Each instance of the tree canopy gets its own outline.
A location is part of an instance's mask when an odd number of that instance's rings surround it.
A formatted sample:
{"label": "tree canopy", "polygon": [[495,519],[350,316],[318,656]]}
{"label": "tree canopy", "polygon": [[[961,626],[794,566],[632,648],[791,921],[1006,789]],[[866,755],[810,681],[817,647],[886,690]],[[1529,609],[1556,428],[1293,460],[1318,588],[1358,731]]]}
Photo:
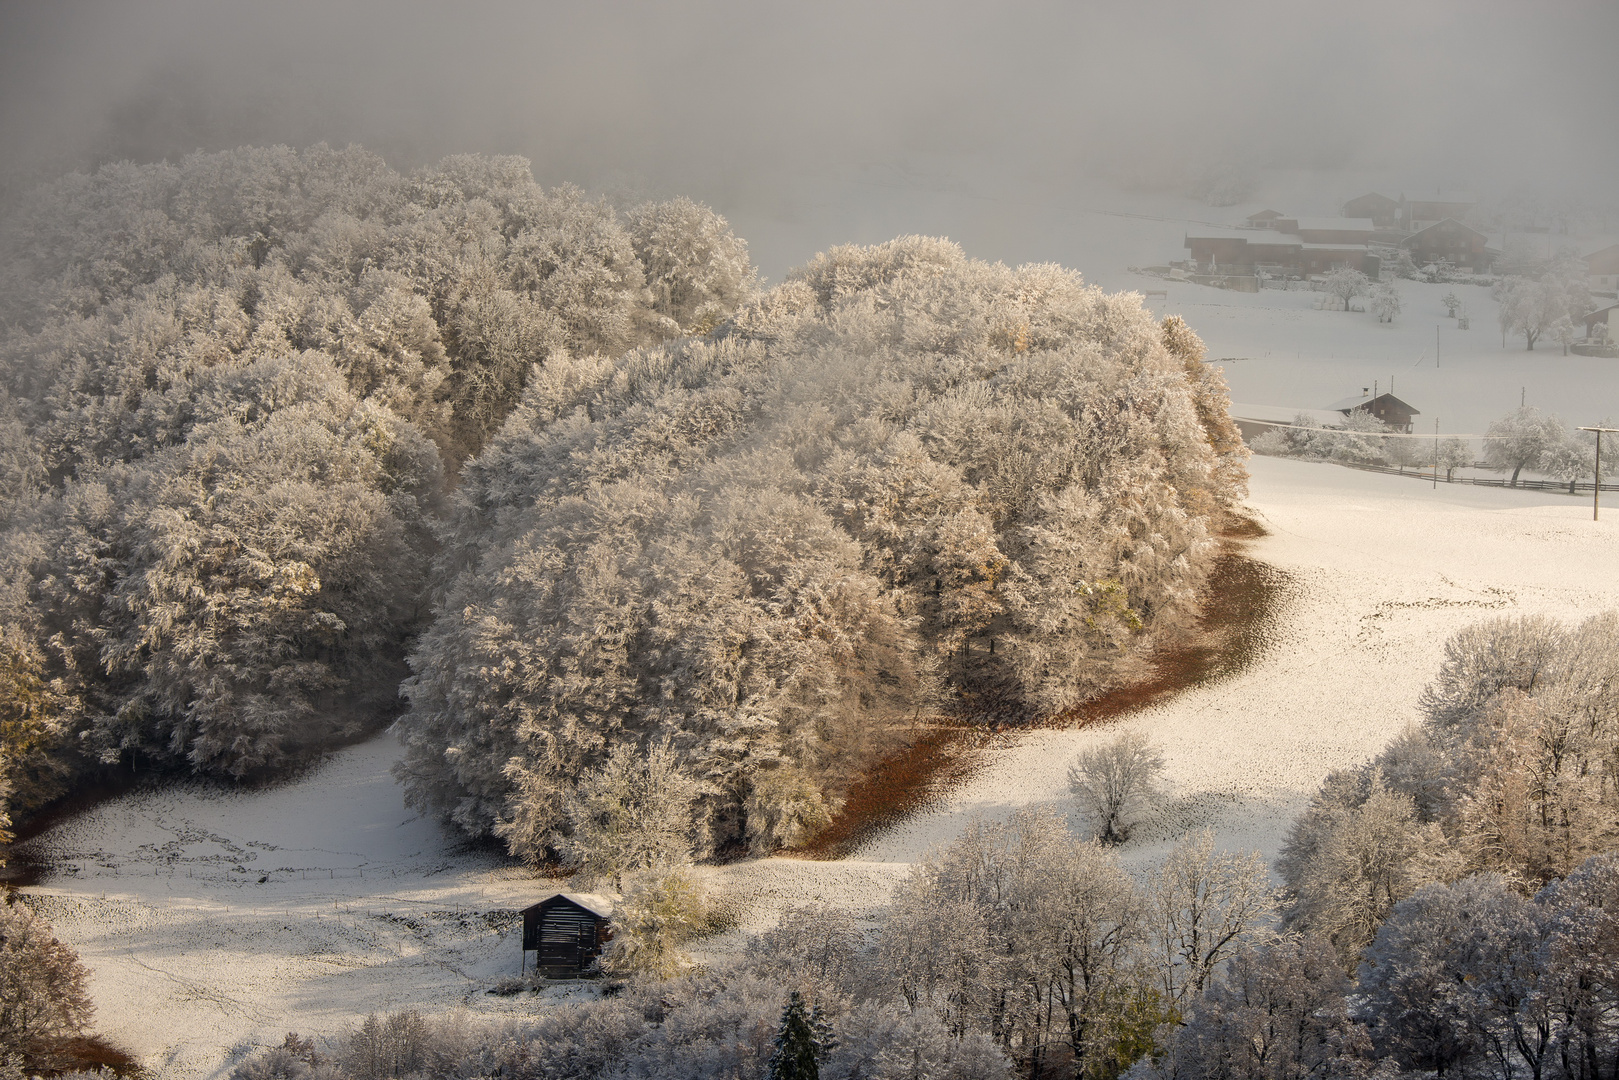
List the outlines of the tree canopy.
{"label": "tree canopy", "polygon": [[894,744],[895,732],[918,711],[963,703],[1028,711],[1057,710],[1140,668],[1149,647],[1191,615],[1211,548],[1211,518],[1242,492],[1244,448],[1227,418],[1222,379],[1201,362],[1201,343],[1177,320],[1158,327],[1132,295],[1108,296],[1057,266],[1008,267],[972,261],[948,241],[916,237],[825,253],[707,336],[634,351],[618,359],[556,357],[536,372],[507,422],[463,472],[438,564],[445,592],[411,659],[402,776],[416,805],[442,810],[470,833],[501,835],[514,852],[539,860],[562,844],[574,782],[621,744],[667,743],[702,789],[701,824],[717,843],[790,844],[826,822],[848,777]]}

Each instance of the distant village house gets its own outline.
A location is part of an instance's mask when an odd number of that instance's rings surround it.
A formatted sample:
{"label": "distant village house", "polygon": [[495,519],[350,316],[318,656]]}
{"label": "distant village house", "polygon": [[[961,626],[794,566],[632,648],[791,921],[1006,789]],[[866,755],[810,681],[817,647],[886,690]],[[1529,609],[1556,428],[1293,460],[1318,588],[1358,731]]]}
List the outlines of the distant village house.
{"label": "distant village house", "polygon": [[1358,412],[1368,414],[1393,431],[1411,433],[1413,417],[1420,415],[1420,411],[1389,393],[1372,396],[1364,393],[1360,396],[1346,398],[1330,405],[1329,409],[1346,417]]}
{"label": "distant village house", "polygon": [[1277,217],[1268,224],[1246,229],[1203,228],[1185,233],[1184,243],[1199,273],[1222,273],[1265,274],[1276,277],[1324,274],[1343,265],[1375,276],[1380,263],[1370,254],[1371,224],[1352,218],[1285,218]]}
{"label": "distant village house", "polygon": [[1591,291],[1608,297],[1619,298],[1619,243],[1602,249],[1584,257],[1588,276],[1588,286]]}
{"label": "distant village house", "polygon": [[1416,232],[1446,219],[1460,219],[1465,217],[1477,203],[1474,197],[1467,192],[1453,192],[1447,195],[1439,194],[1433,199],[1407,200],[1403,192],[1397,200],[1375,191],[1350,200],[1343,205],[1343,217],[1370,220],[1378,229],[1393,229],[1409,233]]}
{"label": "distant village house", "polygon": [[1400,205],[1399,201],[1379,193],[1369,193],[1344,203],[1342,215],[1346,218],[1369,219],[1376,228],[1391,229],[1396,227],[1399,220],[1398,213]]}
{"label": "distant village house", "polygon": [[1493,265],[1494,257],[1484,234],[1453,219],[1445,219],[1420,230],[1405,238],[1401,244],[1410,251],[1414,262],[1420,265],[1435,264],[1445,259],[1453,266],[1466,268],[1475,273],[1484,273]]}

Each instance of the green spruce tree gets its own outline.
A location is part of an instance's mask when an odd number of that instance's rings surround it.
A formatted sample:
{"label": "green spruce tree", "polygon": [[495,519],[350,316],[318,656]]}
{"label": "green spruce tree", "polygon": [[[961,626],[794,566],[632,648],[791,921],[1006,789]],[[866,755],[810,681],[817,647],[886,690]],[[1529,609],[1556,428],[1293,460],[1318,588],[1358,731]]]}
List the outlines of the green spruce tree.
{"label": "green spruce tree", "polygon": [[798,990],[794,990],[784,1011],[774,1045],[775,1049],[768,1066],[767,1080],[819,1080],[817,1057],[817,1039],[806,1012],[802,995]]}

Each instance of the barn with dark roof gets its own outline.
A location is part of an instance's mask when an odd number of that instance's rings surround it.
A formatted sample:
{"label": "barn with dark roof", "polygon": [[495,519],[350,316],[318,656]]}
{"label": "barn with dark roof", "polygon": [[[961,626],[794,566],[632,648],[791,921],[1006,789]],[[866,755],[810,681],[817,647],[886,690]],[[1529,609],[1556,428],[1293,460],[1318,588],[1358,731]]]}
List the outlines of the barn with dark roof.
{"label": "barn with dark roof", "polygon": [[551,978],[574,978],[595,973],[595,964],[611,935],[612,899],[597,894],[559,892],[527,908],[522,911],[523,934],[522,940],[523,958],[526,967],[529,953],[534,953],[534,967],[537,974]]}

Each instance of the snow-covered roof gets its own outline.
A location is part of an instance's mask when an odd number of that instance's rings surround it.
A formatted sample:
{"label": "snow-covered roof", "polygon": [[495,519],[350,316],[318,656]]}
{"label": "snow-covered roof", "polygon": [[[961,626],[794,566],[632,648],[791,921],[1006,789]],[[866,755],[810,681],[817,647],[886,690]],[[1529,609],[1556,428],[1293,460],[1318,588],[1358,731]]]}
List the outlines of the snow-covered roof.
{"label": "snow-covered roof", "polygon": [[1217,227],[1202,227],[1195,230],[1188,230],[1185,235],[1186,239],[1223,240],[1229,240],[1233,239],[1246,241],[1260,233],[1269,233],[1271,230],[1240,230],[1235,228]]}
{"label": "snow-covered roof", "polygon": [[1375,229],[1369,218],[1319,217],[1297,218],[1297,227],[1301,232],[1314,230],[1349,231],[1371,233]]}
{"label": "snow-covered roof", "polygon": [[614,902],[612,898],[601,894],[592,893],[564,892],[552,893],[536,903],[535,907],[557,897],[561,897],[587,910],[601,918],[610,918],[614,909]]}
{"label": "snow-covered roof", "polygon": [[1350,241],[1343,241],[1332,243],[1302,243],[1303,250],[1311,250],[1354,251],[1364,253],[1368,248],[1369,244]]}
{"label": "snow-covered roof", "polygon": [[1241,240],[1253,245],[1268,246],[1295,246],[1302,243],[1296,235],[1280,233],[1274,230],[1264,229],[1243,229],[1212,227],[1206,227],[1186,232],[1186,240]]}
{"label": "snow-covered roof", "polygon": [[1427,232],[1447,224],[1451,224],[1476,235],[1489,239],[1484,233],[1452,218],[1448,217],[1431,224],[1411,234],[1403,239],[1401,243],[1408,243],[1420,237]]}

